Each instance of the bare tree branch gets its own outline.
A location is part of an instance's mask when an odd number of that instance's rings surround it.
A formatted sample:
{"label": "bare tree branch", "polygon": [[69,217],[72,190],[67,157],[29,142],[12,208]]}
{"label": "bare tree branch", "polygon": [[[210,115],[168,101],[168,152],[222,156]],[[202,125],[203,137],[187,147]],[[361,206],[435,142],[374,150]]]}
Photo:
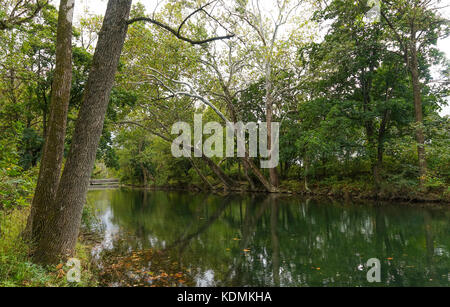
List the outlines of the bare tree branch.
{"label": "bare tree branch", "polygon": [[229,35],[215,37],[202,40],[198,40],[192,39],[186,37],[181,34],[181,29],[191,17],[200,12],[204,12],[210,17],[217,21],[216,19],[212,17],[209,13],[204,10],[207,7],[218,0],[214,0],[202,6],[194,11],[185,18],[176,30],[168,25],[149,17],[139,17],[129,20],[128,25],[138,22],[142,21],[151,23],[160,27],[168,31],[172,34],[179,39],[187,42],[193,45],[200,45],[208,43],[215,41],[229,39],[235,37],[235,34],[227,34]]}

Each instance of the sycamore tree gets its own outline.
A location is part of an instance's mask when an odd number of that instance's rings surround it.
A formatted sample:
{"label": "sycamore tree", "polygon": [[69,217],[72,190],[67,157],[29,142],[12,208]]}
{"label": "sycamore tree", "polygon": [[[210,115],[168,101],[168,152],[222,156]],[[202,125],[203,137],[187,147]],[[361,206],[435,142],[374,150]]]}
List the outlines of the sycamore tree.
{"label": "sycamore tree", "polygon": [[[281,97],[286,88],[276,88],[275,81],[277,77],[276,65],[283,66],[283,69],[289,69],[289,64],[295,63],[290,57],[299,40],[297,36],[303,33],[301,25],[306,21],[299,19],[299,12],[306,13],[308,6],[304,5],[301,12],[300,7],[306,2],[299,1],[277,0],[269,4],[270,9],[266,9],[268,3],[265,1],[254,0],[252,1],[237,1],[235,6],[226,8],[238,21],[243,27],[236,32],[240,34],[240,41],[245,47],[246,51],[252,54],[251,61],[247,64],[253,66],[250,75],[253,80],[262,78],[264,81],[264,96],[262,108],[265,112],[265,121],[267,124],[269,151],[273,140],[271,123],[281,118],[277,118],[282,101]],[[270,182],[275,188],[279,186],[279,177],[277,168],[269,168]]]}
{"label": "sycamore tree", "polygon": [[[272,16],[260,6],[268,5],[258,1],[230,3],[220,2],[222,5],[218,11],[222,13],[216,20],[220,27],[212,27],[212,31],[217,35],[224,31],[228,31],[236,35],[225,41],[217,41],[202,48],[199,61],[202,65],[196,68],[195,72],[184,71],[176,78],[164,71],[156,72],[165,78],[166,84],[162,84],[165,89],[174,85],[178,88],[177,93],[197,99],[215,112],[223,123],[250,119],[244,115],[247,109],[256,116],[251,119],[268,123],[268,140],[270,145],[272,140],[271,133],[271,124],[275,119],[281,121],[288,112],[295,111],[295,107],[289,107],[289,102],[295,101],[296,79],[285,77],[297,75],[300,66],[295,60],[295,49],[308,34],[305,30],[304,20],[299,20],[293,17],[301,3],[288,1],[278,1],[271,4],[277,8],[277,16]],[[248,176],[251,171],[268,192],[277,191],[278,181],[277,167],[269,170],[270,180],[266,179],[262,172],[248,156],[242,159],[247,181],[253,186],[252,179]],[[263,82],[263,94],[260,101],[250,104],[248,100],[244,102],[241,95],[254,85],[256,79]],[[206,12],[206,5],[201,9]],[[284,83],[281,79],[289,80]]]}

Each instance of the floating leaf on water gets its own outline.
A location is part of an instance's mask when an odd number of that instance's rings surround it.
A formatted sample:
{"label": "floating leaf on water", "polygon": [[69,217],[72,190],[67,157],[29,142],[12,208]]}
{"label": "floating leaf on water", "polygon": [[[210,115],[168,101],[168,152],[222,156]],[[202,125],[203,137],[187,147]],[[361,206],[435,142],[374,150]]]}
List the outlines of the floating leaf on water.
{"label": "floating leaf on water", "polygon": [[62,278],[66,275],[65,274],[64,270],[60,269],[58,272],[58,274],[57,278]]}

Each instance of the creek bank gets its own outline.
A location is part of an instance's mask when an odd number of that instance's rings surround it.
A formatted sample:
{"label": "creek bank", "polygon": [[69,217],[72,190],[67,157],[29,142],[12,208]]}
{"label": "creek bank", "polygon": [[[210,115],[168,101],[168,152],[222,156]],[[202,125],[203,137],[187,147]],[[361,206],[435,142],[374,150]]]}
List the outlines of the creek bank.
{"label": "creek bank", "polygon": [[[289,181],[281,184],[279,192],[274,194],[297,196],[316,198],[330,198],[334,200],[349,201],[355,201],[362,200],[371,201],[394,202],[418,204],[435,204],[450,205],[450,188],[437,190],[427,189],[422,190],[415,187],[389,188],[390,189],[382,188],[377,192],[374,188],[349,184],[341,185],[334,185],[330,186],[317,184],[310,186],[308,191],[303,185],[293,184]],[[234,193],[247,193],[270,194],[263,190],[251,190],[246,183],[242,183],[240,190],[227,191],[223,189],[223,186],[216,186],[217,188],[213,190],[193,184],[189,184],[184,186],[177,185],[149,186],[124,184],[120,187],[145,189],[155,191],[176,191],[199,192],[208,192],[223,195]]]}

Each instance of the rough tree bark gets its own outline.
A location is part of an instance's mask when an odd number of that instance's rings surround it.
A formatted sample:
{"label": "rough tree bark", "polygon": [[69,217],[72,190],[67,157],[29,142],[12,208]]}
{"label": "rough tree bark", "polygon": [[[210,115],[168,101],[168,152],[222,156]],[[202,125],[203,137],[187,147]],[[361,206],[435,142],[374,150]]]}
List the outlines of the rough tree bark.
{"label": "rough tree bark", "polygon": [[34,258],[36,262],[49,264],[58,262],[60,258],[72,255],[75,247],[80,228],[82,211],[86,198],[91,173],[95,162],[96,152],[101,135],[110,94],[114,81],[128,27],[128,21],[132,0],[109,0],[102,28],[100,32],[86,91],[76,124],[74,136],[63,174],[60,182],[55,200],[56,212],[51,212],[41,238],[38,243]]}
{"label": "rough tree bark", "polygon": [[67,121],[67,115],[69,106],[72,76],[72,29],[74,6],[74,0],[61,0],[59,10],[56,47],[56,58],[55,75],[52,86],[51,106],[49,126],[46,130],[46,140],[43,151],[38,181],[33,200],[31,212],[27,224],[26,236],[34,241],[38,240],[45,224],[47,215],[49,211],[53,210],[53,203],[59,183],[64,153],[64,149]]}

